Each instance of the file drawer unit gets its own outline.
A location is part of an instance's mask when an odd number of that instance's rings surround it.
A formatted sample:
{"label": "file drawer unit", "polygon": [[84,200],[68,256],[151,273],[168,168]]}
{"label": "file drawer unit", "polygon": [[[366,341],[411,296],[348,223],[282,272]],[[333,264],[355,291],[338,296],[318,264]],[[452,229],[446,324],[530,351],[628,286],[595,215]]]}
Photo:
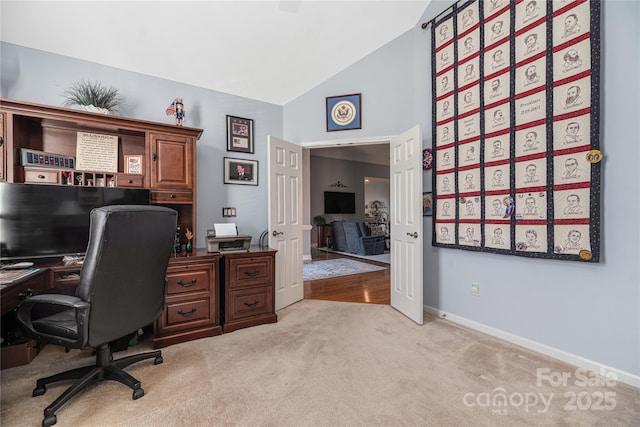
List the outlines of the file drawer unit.
{"label": "file drawer unit", "polygon": [[223,331],[227,333],[239,329],[269,323],[277,323],[277,316],[274,311],[275,303],[275,251],[270,249],[262,250],[252,247],[249,252],[227,253],[223,255],[224,268],[223,272],[224,280],[224,288],[222,294],[222,317]]}
{"label": "file drawer unit", "polygon": [[158,348],[195,339],[219,335],[223,332],[220,325],[219,294],[219,264],[220,256],[216,254],[209,254],[203,248],[191,254],[179,254],[171,259],[167,271],[167,284],[165,308],[160,318],[155,322],[154,341],[154,348]]}

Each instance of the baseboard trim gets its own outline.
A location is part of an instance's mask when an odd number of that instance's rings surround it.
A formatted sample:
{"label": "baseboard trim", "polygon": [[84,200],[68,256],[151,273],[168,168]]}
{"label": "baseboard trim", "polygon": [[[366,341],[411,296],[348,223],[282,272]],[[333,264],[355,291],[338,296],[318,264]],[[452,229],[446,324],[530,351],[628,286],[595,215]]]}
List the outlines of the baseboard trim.
{"label": "baseboard trim", "polygon": [[310,255],[303,255],[303,262],[308,261],[312,261],[312,256]]}
{"label": "baseboard trim", "polygon": [[619,381],[640,389],[640,376],[590,360],[580,356],[549,346],[503,331],[463,317],[448,313],[430,306],[424,305],[424,310],[429,314],[484,333],[542,354],[588,370],[595,373],[613,373]]}

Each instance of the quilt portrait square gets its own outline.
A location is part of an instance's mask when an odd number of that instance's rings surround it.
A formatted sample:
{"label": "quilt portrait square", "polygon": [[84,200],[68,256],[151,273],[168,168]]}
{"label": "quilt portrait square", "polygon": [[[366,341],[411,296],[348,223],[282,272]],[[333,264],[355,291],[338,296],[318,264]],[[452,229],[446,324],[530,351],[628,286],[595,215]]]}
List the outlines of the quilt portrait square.
{"label": "quilt portrait square", "polygon": [[540,153],[546,151],[546,126],[544,124],[528,128],[517,130],[515,135],[516,145],[516,157]]}
{"label": "quilt portrait square", "polygon": [[577,147],[590,144],[590,114],[585,114],[580,116],[574,117],[568,119],[555,121],[553,125],[554,127],[554,150]]}
{"label": "quilt portrait square", "polygon": [[445,98],[437,102],[437,121],[440,121],[452,118],[453,116],[454,105],[453,102],[454,98],[453,95]]}
{"label": "quilt portrait square", "polygon": [[509,134],[493,137],[485,140],[485,163],[504,160],[509,158]]}
{"label": "quilt portrait square", "polygon": [[510,249],[510,228],[509,223],[499,224],[495,224],[485,224],[485,246],[487,247],[499,249]]}
{"label": "quilt portrait square", "polygon": [[516,94],[519,94],[523,92],[529,91],[545,86],[546,80],[546,57],[541,58],[536,60],[523,66],[517,68],[515,73],[516,79]]}
{"label": "quilt portrait square", "polygon": [[459,93],[458,102],[458,114],[464,114],[469,112],[480,107],[479,98],[479,85],[474,85],[464,90],[462,93]]}
{"label": "quilt portrait square", "polygon": [[485,47],[492,45],[501,41],[505,38],[509,36],[510,28],[510,19],[508,11],[493,19],[492,19],[485,24]]}
{"label": "quilt portrait square", "polygon": [[485,110],[485,128],[487,133],[490,133],[506,129],[508,129],[510,125],[509,114],[509,104],[505,103],[500,105],[496,107]]}
{"label": "quilt portrait square", "polygon": [[450,44],[439,51],[437,55],[438,59],[436,67],[436,73],[438,73],[450,66],[454,64],[454,45]]}
{"label": "quilt portrait square", "polygon": [[578,254],[582,250],[591,251],[589,235],[589,225],[574,224],[576,225],[558,225],[554,226],[554,253],[571,254]]}
{"label": "quilt portrait square", "polygon": [[453,244],[454,234],[454,224],[445,223],[441,223],[436,225],[436,231],[437,229],[436,238],[436,242],[440,243],[449,244]]}
{"label": "quilt portrait square", "polygon": [[586,151],[584,152],[574,153],[566,155],[555,156],[553,160],[554,162],[554,180],[555,184],[570,184],[582,182],[587,184],[591,179],[591,164],[586,161]]}
{"label": "quilt portrait square", "polygon": [[569,46],[557,51],[553,53],[554,71],[554,80],[556,81],[573,76],[589,69],[591,65],[591,48],[589,40],[585,40],[578,43],[570,45]]}
{"label": "quilt portrait square", "polygon": [[516,188],[524,188],[546,186],[546,180],[547,176],[546,171],[546,159],[544,158],[539,159],[516,162],[515,170],[516,178],[515,176]]}
{"label": "quilt portrait square", "polygon": [[539,25],[531,30],[517,36],[515,40],[515,53],[516,63],[518,66],[521,61],[535,57],[545,52],[546,40],[546,25]]}
{"label": "quilt portrait square", "polygon": [[445,21],[439,24],[436,29],[436,34],[437,34],[435,42],[436,49],[453,39],[453,18],[450,18]]}
{"label": "quilt portrait square", "polygon": [[526,0],[516,5],[516,30],[517,30],[537,22],[545,18],[545,8],[546,2],[539,0]]}
{"label": "quilt portrait square", "polygon": [[437,146],[448,144],[453,142],[454,133],[452,130],[453,124],[451,123],[438,126],[436,130],[437,134]]}
{"label": "quilt portrait square", "polygon": [[517,193],[515,198],[516,202],[516,206],[515,210],[516,214],[516,220],[534,220],[532,219],[541,220],[539,219],[546,220],[547,206],[546,192],[539,192],[535,193],[528,192],[524,193]]}
{"label": "quilt portrait square", "polygon": [[454,194],[455,189],[454,186],[455,181],[455,177],[454,173],[444,174],[436,175],[438,193],[445,195],[450,194]]}
{"label": "quilt portrait square", "polygon": [[553,18],[553,45],[557,46],[589,32],[590,28],[590,2],[585,2]]}
{"label": "quilt portrait square", "polygon": [[480,246],[481,238],[481,233],[480,224],[472,223],[464,223],[460,222],[458,226],[458,244],[466,246]]}
{"label": "quilt portrait square", "polygon": [[520,225],[516,224],[516,250],[530,252],[547,252],[547,230],[546,225]]}
{"label": "quilt portrait square", "polygon": [[455,218],[456,214],[456,206],[454,198],[448,198],[444,199],[440,198],[436,202],[436,211],[437,219],[443,219],[450,220]]}
{"label": "quilt portrait square", "polygon": [[510,75],[511,73],[507,72],[495,77],[490,79],[486,80],[484,84],[484,89],[485,105],[501,101],[509,97]]}
{"label": "quilt portrait square", "polygon": [[554,87],[554,115],[558,115],[572,112],[590,107],[591,101],[591,80],[588,76],[581,79],[573,81],[563,85]]}
{"label": "quilt portrait square", "polygon": [[491,220],[495,220],[503,218],[509,218],[506,213],[506,209],[507,207],[504,203],[504,198],[508,196],[508,192],[502,195],[489,196],[485,198],[485,209],[486,211],[485,216]]}
{"label": "quilt portrait square", "polygon": [[472,193],[476,192],[480,190],[480,168],[463,171],[465,172],[460,173],[459,182],[459,193]]}
{"label": "quilt portrait square", "polygon": [[462,33],[468,30],[478,23],[478,17],[479,19],[478,10],[478,2],[476,1],[475,3],[469,4],[469,6],[464,8],[464,9],[458,16],[458,32]]}
{"label": "quilt portrait square", "polygon": [[590,205],[589,188],[575,188],[577,189],[563,190],[556,190],[553,195],[554,199],[554,219],[579,219],[588,218],[590,214]]}
{"label": "quilt portrait square", "polygon": [[464,59],[473,55],[479,52],[480,36],[480,32],[478,28],[458,40],[458,51],[459,59],[463,60]]}
{"label": "quilt portrait square", "polygon": [[446,149],[437,151],[437,161],[436,159],[437,167],[441,170],[446,170],[454,167],[453,161],[455,153],[454,148],[455,147],[451,147]]}
{"label": "quilt portrait square", "polygon": [[493,76],[493,73],[500,72],[500,71],[508,68],[509,64],[509,59],[510,45],[509,41],[499,45],[495,48],[489,50],[484,53],[484,68],[485,76]]}
{"label": "quilt portrait square", "polygon": [[459,215],[460,219],[475,219],[479,220],[481,215],[481,201],[480,197],[465,197],[463,202],[462,197],[460,201],[459,211]]}
{"label": "quilt portrait square", "polygon": [[460,145],[458,149],[459,161],[459,166],[467,166],[477,164],[479,164],[480,160],[480,140],[475,140],[475,141],[467,143]]}
{"label": "quilt portrait square", "polygon": [[509,188],[510,178],[510,168],[508,164],[496,166],[485,167],[485,190],[495,191],[496,190],[505,190]]}
{"label": "quilt portrait square", "polygon": [[479,76],[479,57],[475,57],[467,61],[459,63],[458,70],[458,78],[461,86],[466,85],[478,80]]}

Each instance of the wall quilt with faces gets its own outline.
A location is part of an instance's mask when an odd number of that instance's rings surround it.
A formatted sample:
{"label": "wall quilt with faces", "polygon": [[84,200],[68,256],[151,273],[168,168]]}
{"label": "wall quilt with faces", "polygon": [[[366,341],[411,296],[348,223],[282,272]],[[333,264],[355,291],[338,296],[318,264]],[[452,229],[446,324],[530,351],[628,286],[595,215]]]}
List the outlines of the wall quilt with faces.
{"label": "wall quilt with faces", "polygon": [[433,186],[434,204],[433,242],[434,246],[543,258],[589,262],[599,262],[600,248],[600,172],[599,119],[600,1],[574,0],[541,1],[475,0],[455,4],[450,11],[432,21],[433,150],[435,159]]}

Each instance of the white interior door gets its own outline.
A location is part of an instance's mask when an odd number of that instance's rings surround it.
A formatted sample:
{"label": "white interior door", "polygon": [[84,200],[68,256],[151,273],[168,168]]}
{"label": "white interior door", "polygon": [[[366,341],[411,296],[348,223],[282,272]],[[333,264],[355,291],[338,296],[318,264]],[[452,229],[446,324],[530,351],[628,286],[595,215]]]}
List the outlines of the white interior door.
{"label": "white interior door", "polygon": [[391,306],[419,324],[423,324],[423,276],[422,259],[423,255],[422,192],[422,145],[420,124],[406,132],[391,139],[390,146],[390,168],[391,186],[390,190],[391,234]]}
{"label": "white interior door", "polygon": [[276,278],[275,311],[303,299],[304,293],[302,270],[303,251],[302,188],[302,147],[272,136],[268,136],[268,165],[269,169],[268,190],[268,215],[269,247],[277,250],[276,259]]}

